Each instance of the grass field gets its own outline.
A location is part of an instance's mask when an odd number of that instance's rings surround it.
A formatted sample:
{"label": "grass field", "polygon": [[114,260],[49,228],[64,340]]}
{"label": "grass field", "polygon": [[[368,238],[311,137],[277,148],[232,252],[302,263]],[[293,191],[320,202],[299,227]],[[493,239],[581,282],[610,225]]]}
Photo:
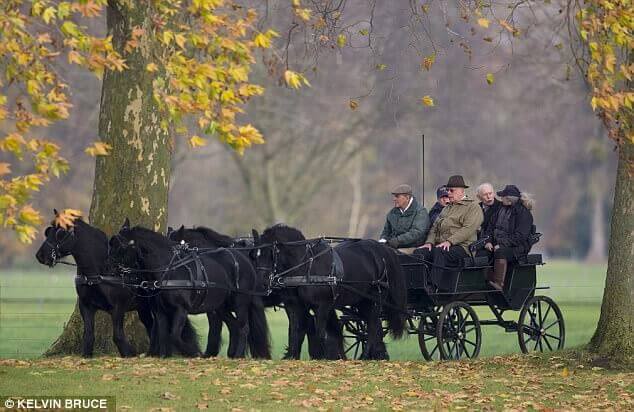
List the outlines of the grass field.
{"label": "grass field", "polygon": [[[75,303],[75,295],[73,283],[73,268],[60,266],[50,270],[45,268],[32,271],[12,271],[0,272],[0,358],[37,358],[58,336]],[[598,318],[605,274],[605,265],[594,266],[570,261],[554,261],[538,269],[538,283],[552,288],[540,292],[553,298],[561,307],[566,325],[566,348],[585,344],[593,332]],[[516,334],[506,333],[500,328],[493,326],[483,327],[482,356],[519,352]],[[283,311],[268,310],[275,358],[280,358],[287,340],[287,322]],[[420,360],[421,356],[416,337],[411,336],[401,341],[388,343],[388,350],[392,360]],[[204,347],[207,329],[205,316],[192,316],[202,338],[201,343]],[[491,316],[487,308],[478,308],[478,314],[481,319]],[[516,312],[508,316],[519,316]]]}

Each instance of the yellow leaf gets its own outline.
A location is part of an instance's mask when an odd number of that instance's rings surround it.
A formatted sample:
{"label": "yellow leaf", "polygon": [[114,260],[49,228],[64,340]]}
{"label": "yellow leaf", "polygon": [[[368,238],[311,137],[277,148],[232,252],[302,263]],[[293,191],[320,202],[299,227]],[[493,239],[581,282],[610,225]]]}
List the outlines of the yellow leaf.
{"label": "yellow leaf", "polygon": [[567,378],[569,375],[569,371],[567,367],[564,367],[561,374],[563,376],[561,377]]}
{"label": "yellow leaf", "polygon": [[162,39],[164,44],[169,45],[170,42],[173,38],[174,37],[172,32],[170,31],[164,31],[163,34]]}
{"label": "yellow leaf", "polygon": [[109,150],[111,150],[112,146],[108,144],[101,142],[97,141],[99,142],[95,142],[92,146],[85,149],[85,153],[86,153],[91,156],[105,156],[109,154]]}
{"label": "yellow leaf", "polygon": [[0,176],[11,173],[10,164],[8,163],[0,163]]}
{"label": "yellow leaf", "polygon": [[146,67],[146,71],[151,72],[156,72],[158,70],[158,66],[154,63],[148,63]]}
{"label": "yellow leaf", "polygon": [[185,49],[186,37],[182,34],[176,34],[174,37],[176,43],[181,49]]}
{"label": "yellow leaf", "polygon": [[346,44],[346,40],[347,42],[346,36],[343,34],[339,34],[337,38],[337,43],[338,47],[343,48]]}
{"label": "yellow leaf", "polygon": [[423,67],[428,71],[430,70],[432,66],[435,61],[435,54],[432,54],[432,55],[425,57],[423,61]]}
{"label": "yellow leaf", "polygon": [[265,48],[269,48],[271,44],[271,41],[269,37],[262,33],[259,33],[255,36],[254,41],[256,47]]}
{"label": "yellow leaf", "polygon": [[488,28],[490,23],[488,19],[484,18],[479,18],[477,21],[478,25],[482,26],[480,27]]}
{"label": "yellow leaf", "polygon": [[203,147],[207,145],[207,140],[196,135],[195,135],[190,138],[189,143],[192,148]]}
{"label": "yellow leaf", "polygon": [[426,106],[430,107],[434,106],[434,102],[433,98],[428,95],[427,95],[422,98],[422,102],[424,106]]}
{"label": "yellow leaf", "polygon": [[30,225],[39,225],[42,223],[42,219],[39,213],[35,210],[29,205],[26,205],[20,210],[19,215],[19,220],[25,224]]}
{"label": "yellow leaf", "polygon": [[489,85],[493,84],[495,79],[494,80],[494,75],[491,73],[487,73],[486,76],[486,80]]}
{"label": "yellow leaf", "polygon": [[350,99],[349,104],[350,109],[354,111],[355,110],[356,110],[358,106],[358,102],[356,100],[352,99]]}
{"label": "yellow leaf", "polygon": [[295,14],[301,19],[305,21],[309,21],[312,12],[311,9],[305,8],[296,8],[295,10]]}
{"label": "yellow leaf", "polygon": [[77,219],[82,217],[82,213],[80,211],[73,209],[64,209],[61,213],[57,213],[54,219],[51,224],[62,228],[66,230],[74,226],[74,221]]}

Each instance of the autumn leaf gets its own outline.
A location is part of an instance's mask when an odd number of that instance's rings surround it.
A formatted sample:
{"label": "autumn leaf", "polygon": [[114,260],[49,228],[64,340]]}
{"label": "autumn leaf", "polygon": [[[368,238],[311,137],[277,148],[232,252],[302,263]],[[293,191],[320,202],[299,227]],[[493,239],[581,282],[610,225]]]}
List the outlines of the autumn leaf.
{"label": "autumn leaf", "polygon": [[433,54],[429,56],[426,56],[423,60],[422,66],[428,71],[430,70],[435,61],[435,54]]}
{"label": "autumn leaf", "polygon": [[337,38],[337,44],[339,48],[343,48],[346,44],[347,39],[345,35],[346,34],[339,34]]}
{"label": "autumn leaf", "polygon": [[10,163],[0,163],[0,176],[11,173]]}
{"label": "autumn leaf", "polygon": [[494,75],[491,73],[487,73],[486,76],[486,80],[489,85],[491,85],[493,84],[495,79],[494,80]]}
{"label": "autumn leaf", "polygon": [[96,156],[105,156],[109,155],[109,152],[112,148],[112,146],[106,143],[105,143],[98,141],[94,143],[93,144],[93,145],[85,149],[85,153],[86,153],[91,156],[95,157]]}
{"label": "autumn leaf", "polygon": [[349,106],[352,111],[356,110],[358,106],[358,102],[356,100],[352,99],[350,99],[349,102]]}
{"label": "autumn leaf", "polygon": [[302,75],[298,73],[294,72],[290,70],[286,70],[284,76],[287,85],[292,88],[299,89],[302,85],[310,86],[310,84],[306,78]]}
{"label": "autumn leaf", "polygon": [[82,217],[82,213],[80,211],[73,209],[65,209],[61,212],[58,212],[53,220],[52,225],[61,227],[66,230],[74,226],[74,221],[77,219]]}
{"label": "autumn leaf", "polygon": [[421,100],[423,105],[425,106],[432,107],[434,106],[434,102],[433,98],[428,95],[425,95]]}
{"label": "autumn leaf", "polygon": [[146,67],[146,71],[151,72],[156,72],[158,70],[158,66],[154,63],[148,63]]}
{"label": "autumn leaf", "polygon": [[19,220],[23,223],[27,225],[36,226],[42,224],[42,219],[39,213],[29,205],[26,205],[20,210],[19,215]]}
{"label": "autumn leaf", "polygon": [[482,17],[477,20],[478,25],[482,26],[480,27],[488,28],[490,23],[488,19]]}
{"label": "autumn leaf", "polygon": [[196,135],[195,135],[190,138],[189,143],[192,148],[203,147],[207,145],[207,140]]}

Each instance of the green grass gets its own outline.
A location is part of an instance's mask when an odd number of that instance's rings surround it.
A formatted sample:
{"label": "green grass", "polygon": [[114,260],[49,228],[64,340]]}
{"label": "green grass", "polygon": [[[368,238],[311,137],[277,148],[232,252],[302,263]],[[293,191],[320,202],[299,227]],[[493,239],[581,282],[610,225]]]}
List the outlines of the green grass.
{"label": "green grass", "polygon": [[[30,271],[9,271],[0,273],[0,358],[37,358],[58,336],[75,304],[75,293],[73,283],[73,268],[61,266],[51,270],[45,269]],[[538,269],[538,284],[549,285],[551,289],[539,292],[553,298],[561,307],[566,325],[566,347],[578,346],[587,342],[594,331],[599,314],[605,275],[605,265],[590,265],[569,261],[555,261]],[[482,356],[519,352],[516,334],[504,332],[500,327],[486,326],[483,330]],[[280,358],[287,339],[287,321],[284,312],[269,310],[267,314],[272,335],[274,357]],[[416,336],[400,341],[387,343],[392,360],[420,360],[421,356]],[[207,326],[205,317],[201,315],[192,317],[200,333],[202,346],[206,343]],[[486,308],[477,308],[480,319],[491,317],[490,311]],[[507,319],[516,319],[519,313],[511,312],[506,315]]]}
{"label": "green grass", "polygon": [[558,356],[549,357],[513,355],[468,361],[435,363],[404,361],[377,362],[347,361],[267,361],[215,359],[199,359],[99,358],[87,360],[77,357],[31,360],[0,360],[0,396],[115,396],[118,410],[149,410],[176,411],[206,409],[221,410],[348,410],[354,409],[403,410],[450,410],[467,409],[544,410],[548,409],[583,410],[601,409],[630,410],[634,407],[634,373],[607,371],[581,363],[570,353],[563,352]]}

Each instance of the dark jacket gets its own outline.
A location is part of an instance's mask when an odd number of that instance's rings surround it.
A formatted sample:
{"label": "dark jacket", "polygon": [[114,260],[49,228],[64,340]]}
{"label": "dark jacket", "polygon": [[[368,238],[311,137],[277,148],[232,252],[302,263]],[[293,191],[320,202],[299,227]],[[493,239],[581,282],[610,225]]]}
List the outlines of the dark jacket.
{"label": "dark jacket", "polygon": [[431,209],[430,208],[429,214],[430,224],[434,225],[433,224],[437,218],[440,214],[444,206],[442,205],[438,202],[437,201]]}
{"label": "dark jacket", "polygon": [[410,206],[404,213],[397,207],[393,208],[387,215],[385,225],[380,237],[387,240],[393,238],[397,239],[399,248],[417,247],[423,244],[425,240],[430,226],[428,214],[425,208],[420,205],[415,197],[414,197]]}
{"label": "dark jacket", "polygon": [[494,223],[495,217],[499,208],[502,206],[502,202],[496,199],[495,199],[493,204],[489,207],[485,208],[482,202],[480,202],[480,206],[483,211],[484,219],[480,229],[478,232],[478,239],[483,238],[488,231],[490,226]]}
{"label": "dark jacket", "polygon": [[528,209],[519,201],[511,206],[500,206],[496,214],[493,222],[487,229],[487,235],[491,236],[493,245],[512,248],[513,252],[516,257],[520,257],[526,255],[530,250],[529,236],[530,236],[533,223],[533,216],[529,209]]}

